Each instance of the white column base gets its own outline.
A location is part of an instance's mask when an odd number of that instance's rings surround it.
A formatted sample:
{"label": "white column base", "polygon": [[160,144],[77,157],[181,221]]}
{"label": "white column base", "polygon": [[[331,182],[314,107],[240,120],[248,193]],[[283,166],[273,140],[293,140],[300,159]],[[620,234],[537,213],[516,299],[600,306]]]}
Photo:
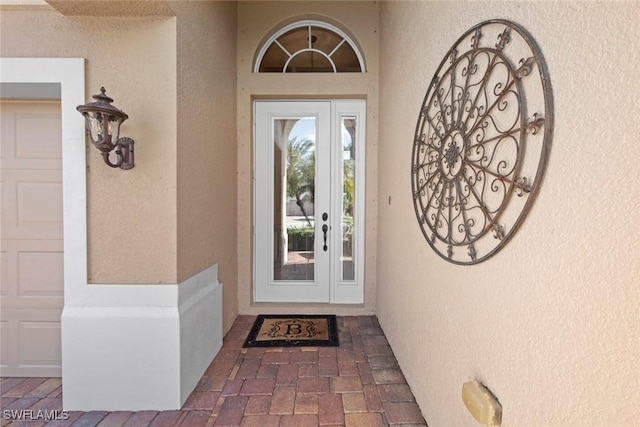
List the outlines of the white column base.
{"label": "white column base", "polygon": [[112,295],[108,300],[111,306],[77,306],[65,305],[62,316],[62,343],[63,403],[64,409],[81,411],[100,410],[114,411],[119,410],[175,410],[181,407],[222,345],[222,286],[217,279],[217,264],[177,285],[86,285],[90,287],[101,287],[100,291]]}

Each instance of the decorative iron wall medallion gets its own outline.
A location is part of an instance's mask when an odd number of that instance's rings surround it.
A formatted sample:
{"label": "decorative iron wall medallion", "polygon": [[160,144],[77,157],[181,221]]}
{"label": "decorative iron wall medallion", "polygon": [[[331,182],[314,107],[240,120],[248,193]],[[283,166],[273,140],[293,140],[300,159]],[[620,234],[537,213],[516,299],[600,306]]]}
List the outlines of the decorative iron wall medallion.
{"label": "decorative iron wall medallion", "polygon": [[551,142],[553,126],[553,103],[551,87],[544,59],[534,40],[521,26],[507,20],[490,20],[476,25],[459,38],[440,63],[427,92],[417,121],[412,158],[412,187],[414,204],[418,221],[426,240],[441,257],[455,264],[475,264],[487,259],[499,251],[515,233],[530,209],[541,183]]}

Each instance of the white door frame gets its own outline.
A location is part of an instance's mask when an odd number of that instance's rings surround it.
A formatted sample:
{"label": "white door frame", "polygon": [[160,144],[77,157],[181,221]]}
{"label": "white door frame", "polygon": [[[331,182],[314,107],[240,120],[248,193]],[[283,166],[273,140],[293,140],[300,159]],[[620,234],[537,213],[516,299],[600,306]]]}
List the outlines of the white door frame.
{"label": "white door frame", "polygon": [[72,293],[68,292],[71,285],[81,283],[86,284],[87,270],[86,205],[85,134],[84,118],[76,115],[75,107],[84,103],[84,59],[78,58],[0,58],[0,83],[49,83],[60,84],[61,88],[62,149],[63,193],[64,266],[65,304]]}
{"label": "white door frame", "polygon": [[[254,105],[254,168],[253,173],[254,221],[253,246],[254,268],[254,302],[297,302],[301,303],[320,302],[342,304],[360,304],[364,302],[364,228],[365,160],[365,118],[366,106],[364,100],[255,100]],[[270,206],[273,200],[273,125],[275,118],[309,117],[314,115],[317,119],[316,164],[333,165],[329,170],[321,170],[321,166],[316,167],[316,206],[330,206],[329,219],[330,228],[327,234],[329,250],[325,252],[321,228],[323,211],[315,209],[315,257],[319,265],[326,268],[315,268],[316,276],[314,281],[302,282],[277,282],[273,280],[273,251],[272,232],[258,231],[273,229],[273,212],[258,212],[261,206]],[[343,163],[343,150],[338,148],[338,143],[342,141],[342,118],[355,118],[357,141],[355,148],[356,169],[354,210],[355,222],[353,244],[353,256],[356,261],[353,280],[342,280],[341,260],[338,254],[342,254],[342,204],[329,201],[342,200],[343,193],[342,180],[342,167],[332,167]],[[329,182],[341,184],[332,186],[322,185]],[[256,170],[257,158],[261,159],[260,167]],[[265,247],[270,254],[265,255]]]}

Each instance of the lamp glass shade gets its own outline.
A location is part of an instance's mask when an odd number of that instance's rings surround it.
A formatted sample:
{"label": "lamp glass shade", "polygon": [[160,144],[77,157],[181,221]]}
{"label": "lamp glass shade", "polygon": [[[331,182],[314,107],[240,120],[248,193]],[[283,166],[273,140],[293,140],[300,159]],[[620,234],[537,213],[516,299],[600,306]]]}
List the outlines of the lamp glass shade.
{"label": "lamp glass shade", "polygon": [[116,144],[119,138],[119,131],[123,118],[118,116],[96,111],[92,111],[84,113],[89,125],[89,129],[92,141],[96,144],[109,143]]}
{"label": "lamp glass shade", "polygon": [[119,132],[120,126],[123,121],[123,118],[118,116],[112,115],[108,115],[108,125],[107,132],[111,137],[111,141],[114,145],[118,142],[119,136]]}
{"label": "lamp glass shade", "polygon": [[90,134],[92,141],[96,144],[102,143],[104,141],[105,133],[105,127],[103,121],[103,114],[99,112],[95,111],[85,112],[85,116],[88,122]]}

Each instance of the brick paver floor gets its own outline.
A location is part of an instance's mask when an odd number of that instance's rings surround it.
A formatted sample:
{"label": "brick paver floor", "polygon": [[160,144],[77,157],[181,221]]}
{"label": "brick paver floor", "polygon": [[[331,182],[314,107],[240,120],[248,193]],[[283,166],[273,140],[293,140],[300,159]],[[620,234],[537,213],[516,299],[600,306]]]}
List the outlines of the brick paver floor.
{"label": "brick paver floor", "polygon": [[258,426],[262,427],[347,426],[371,427],[404,425],[425,426],[425,421],[375,316],[352,316],[338,317],[340,347],[264,348],[241,348],[256,316],[239,316],[225,337],[222,349],[208,368],[181,410],[171,411],[107,412],[103,411],[69,412],[68,419],[49,422],[39,421],[13,421],[6,419],[7,410],[62,410],[61,378],[3,378],[0,383],[2,416],[2,426],[98,426],[102,427],[123,426]]}

